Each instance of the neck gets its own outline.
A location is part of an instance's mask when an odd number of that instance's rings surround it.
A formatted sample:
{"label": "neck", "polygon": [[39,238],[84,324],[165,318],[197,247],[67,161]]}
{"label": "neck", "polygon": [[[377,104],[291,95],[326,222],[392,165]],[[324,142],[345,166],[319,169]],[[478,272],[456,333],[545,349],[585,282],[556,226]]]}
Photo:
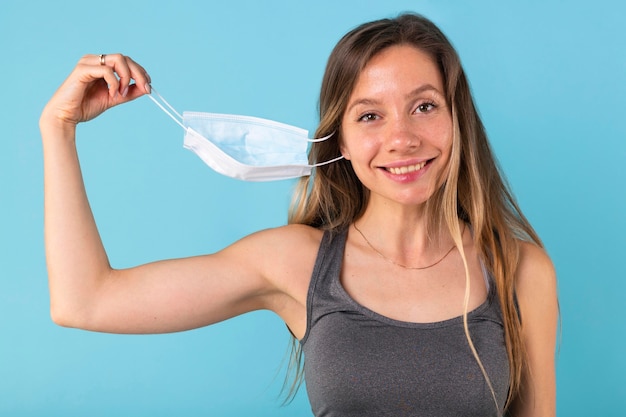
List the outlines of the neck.
{"label": "neck", "polygon": [[355,221],[355,228],[359,233],[362,246],[367,246],[382,257],[399,266],[418,269],[436,263],[454,247],[454,243],[446,226],[442,224],[438,230],[429,230],[424,208],[409,208],[405,206],[391,210],[387,207],[383,210],[377,210],[370,206],[365,212],[363,216]]}

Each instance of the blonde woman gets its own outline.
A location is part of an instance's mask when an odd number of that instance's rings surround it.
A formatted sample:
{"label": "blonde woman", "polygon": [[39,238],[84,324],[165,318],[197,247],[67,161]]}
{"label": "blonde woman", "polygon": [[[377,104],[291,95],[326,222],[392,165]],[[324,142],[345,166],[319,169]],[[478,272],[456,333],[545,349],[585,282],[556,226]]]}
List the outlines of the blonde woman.
{"label": "blonde woman", "polygon": [[558,310],[555,271],[536,234],[521,212],[496,165],[456,51],[437,27],[422,16],[409,14],[367,23],[345,34],[330,56],[321,88],[319,137],[332,134],[332,139],[313,145],[309,162],[326,161],[343,154],[344,160],[316,168],[312,176],[301,179],[292,207],[289,225],[252,234],[212,255],[161,261],[122,270],[111,268],[91,212],[83,185],[75,143],[76,124],[90,120],[114,105],[125,103],[150,92],[150,78],[142,67],[124,55],[85,55],[42,112],[40,123],[45,160],[45,233],[53,320],[60,325],[114,333],[155,333],[179,331],[205,326],[257,309],[270,309],[284,320],[294,338],[295,388],[302,372],[315,416],[503,416],[555,416],[554,356]]}

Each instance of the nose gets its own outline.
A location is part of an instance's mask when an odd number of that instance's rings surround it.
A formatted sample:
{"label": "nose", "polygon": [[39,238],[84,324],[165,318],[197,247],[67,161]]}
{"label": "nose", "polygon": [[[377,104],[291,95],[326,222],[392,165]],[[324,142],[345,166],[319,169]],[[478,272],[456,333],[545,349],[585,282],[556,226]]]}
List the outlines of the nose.
{"label": "nose", "polygon": [[418,148],[422,143],[415,125],[408,117],[398,117],[388,122],[385,134],[385,145],[387,150],[391,152],[410,152]]}

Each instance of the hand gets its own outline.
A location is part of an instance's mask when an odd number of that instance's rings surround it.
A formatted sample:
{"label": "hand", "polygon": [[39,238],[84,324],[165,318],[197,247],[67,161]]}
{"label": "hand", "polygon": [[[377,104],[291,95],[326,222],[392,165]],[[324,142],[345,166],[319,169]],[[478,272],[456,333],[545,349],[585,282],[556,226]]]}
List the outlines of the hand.
{"label": "hand", "polygon": [[74,128],[76,124],[90,120],[112,107],[116,105],[130,101],[150,92],[150,78],[146,71],[129,57],[119,54],[109,55],[86,55],[81,58],[72,72],[56,92],[46,106],[42,114],[42,122],[58,124],[58,126]]}

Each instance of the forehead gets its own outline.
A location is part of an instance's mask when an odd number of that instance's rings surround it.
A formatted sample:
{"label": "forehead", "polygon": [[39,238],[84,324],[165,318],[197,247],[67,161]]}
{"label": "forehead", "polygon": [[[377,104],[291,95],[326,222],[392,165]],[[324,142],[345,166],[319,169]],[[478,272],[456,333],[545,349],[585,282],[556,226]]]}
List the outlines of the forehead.
{"label": "forehead", "polygon": [[412,90],[428,83],[437,90],[440,94],[444,95],[444,89],[442,76],[438,66],[430,55],[413,46],[404,44],[391,46],[380,51],[370,59],[361,71],[358,76],[351,95],[351,100],[358,96],[365,94],[393,93],[408,89]]}

